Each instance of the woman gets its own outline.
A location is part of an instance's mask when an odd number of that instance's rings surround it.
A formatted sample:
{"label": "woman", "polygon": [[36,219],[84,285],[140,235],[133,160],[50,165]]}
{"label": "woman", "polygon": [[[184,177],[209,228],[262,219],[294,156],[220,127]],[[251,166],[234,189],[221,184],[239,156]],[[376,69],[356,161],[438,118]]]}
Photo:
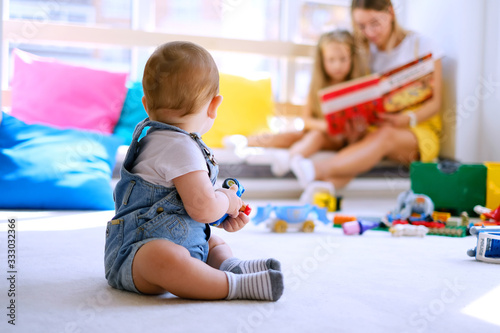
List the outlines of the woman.
{"label": "woman", "polygon": [[346,135],[349,145],[331,158],[314,162],[308,159],[296,158],[292,163],[292,170],[304,187],[315,179],[332,182],[336,188],[342,188],[358,174],[368,171],[385,158],[407,165],[416,160],[430,161],[436,158],[439,152],[439,138],[441,127],[439,112],[441,106],[442,92],[441,58],[444,54],[431,40],[417,33],[404,30],[398,23],[390,0],[353,0],[351,10],[354,33],[358,49],[372,72],[381,73],[405,64],[429,53],[433,53],[434,65],[434,89],[432,98],[413,109],[395,113],[380,114],[381,122],[376,128],[370,128],[364,123],[357,122],[348,128]]}

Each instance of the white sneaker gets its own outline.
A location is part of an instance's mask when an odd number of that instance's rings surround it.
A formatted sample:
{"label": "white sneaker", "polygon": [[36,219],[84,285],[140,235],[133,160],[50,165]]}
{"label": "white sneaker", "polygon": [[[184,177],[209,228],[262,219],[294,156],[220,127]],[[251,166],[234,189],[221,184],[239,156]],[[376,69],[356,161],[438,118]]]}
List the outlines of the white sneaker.
{"label": "white sneaker", "polygon": [[290,155],[288,151],[286,150],[278,150],[280,151],[276,151],[273,155],[273,161],[271,165],[271,171],[275,177],[282,177],[290,171]]}
{"label": "white sneaker", "polygon": [[248,146],[248,140],[245,136],[241,135],[228,135],[230,136],[225,136],[223,139],[223,144],[225,148],[236,151],[238,150],[242,150]]}
{"label": "white sneaker", "polygon": [[299,183],[302,188],[306,188],[311,182],[315,180],[315,171],[313,162],[310,159],[297,155],[291,158],[290,166],[292,171],[296,177]]}

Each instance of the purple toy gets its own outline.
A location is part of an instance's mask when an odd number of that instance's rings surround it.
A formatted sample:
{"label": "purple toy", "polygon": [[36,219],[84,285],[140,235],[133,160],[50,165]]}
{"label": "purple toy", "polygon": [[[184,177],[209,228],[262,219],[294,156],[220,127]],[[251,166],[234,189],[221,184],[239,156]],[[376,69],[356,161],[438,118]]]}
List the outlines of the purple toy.
{"label": "purple toy", "polygon": [[369,230],[378,227],[380,223],[379,222],[363,220],[358,220],[356,221],[346,222],[342,224],[342,227],[345,235],[359,235],[363,234],[366,230]]}

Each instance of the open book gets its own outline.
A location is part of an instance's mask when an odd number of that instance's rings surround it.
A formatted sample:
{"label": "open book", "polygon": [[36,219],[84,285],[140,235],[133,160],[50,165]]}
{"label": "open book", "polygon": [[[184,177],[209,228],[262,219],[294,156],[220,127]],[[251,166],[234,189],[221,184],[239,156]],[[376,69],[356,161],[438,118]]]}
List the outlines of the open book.
{"label": "open book", "polygon": [[420,58],[383,74],[374,74],[322,89],[319,93],[321,108],[328,124],[329,133],[333,135],[344,133],[346,120],[357,117],[364,117],[370,125],[378,119],[378,113],[385,112],[395,112],[417,106],[433,96],[433,82],[434,62],[431,53]]}

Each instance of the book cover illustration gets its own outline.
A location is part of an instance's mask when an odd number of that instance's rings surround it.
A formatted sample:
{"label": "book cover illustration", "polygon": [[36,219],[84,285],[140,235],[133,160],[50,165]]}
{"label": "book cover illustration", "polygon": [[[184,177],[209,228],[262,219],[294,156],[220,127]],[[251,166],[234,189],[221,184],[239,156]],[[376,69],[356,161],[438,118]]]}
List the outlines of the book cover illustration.
{"label": "book cover illustration", "polygon": [[418,106],[425,101],[431,98],[433,93],[433,82],[434,62],[430,53],[425,56],[404,65],[382,74],[373,74],[323,89],[318,92],[322,111],[328,124],[329,133],[333,135],[344,133],[347,120],[357,117],[364,117],[369,124],[375,123],[380,112],[396,112]]}

